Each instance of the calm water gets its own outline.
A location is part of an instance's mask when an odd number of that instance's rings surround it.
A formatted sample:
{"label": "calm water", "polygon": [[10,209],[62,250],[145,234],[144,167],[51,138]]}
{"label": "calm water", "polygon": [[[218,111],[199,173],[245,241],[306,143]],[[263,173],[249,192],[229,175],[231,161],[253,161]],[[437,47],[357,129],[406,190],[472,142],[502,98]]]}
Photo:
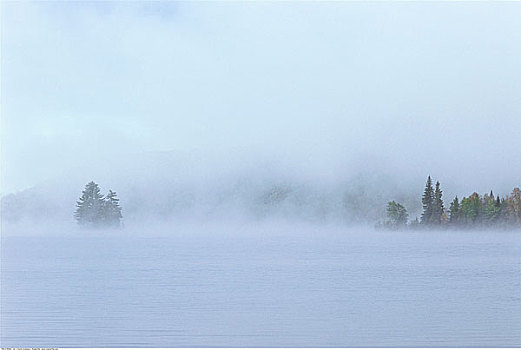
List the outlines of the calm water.
{"label": "calm water", "polygon": [[171,233],[95,233],[53,234],[31,237],[4,235],[1,242],[1,346],[6,347],[277,347],[345,347],[380,346],[421,347],[470,346],[521,347],[521,234],[517,232],[425,232],[383,233],[354,229],[244,228],[242,233],[202,228],[201,232],[173,229]]}

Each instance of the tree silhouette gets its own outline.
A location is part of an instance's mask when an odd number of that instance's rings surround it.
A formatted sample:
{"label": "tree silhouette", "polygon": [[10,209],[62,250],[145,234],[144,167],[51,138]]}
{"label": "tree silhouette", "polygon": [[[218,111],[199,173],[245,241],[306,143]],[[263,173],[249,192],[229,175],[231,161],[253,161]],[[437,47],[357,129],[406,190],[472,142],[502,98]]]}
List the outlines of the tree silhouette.
{"label": "tree silhouette", "polygon": [[89,226],[98,226],[103,220],[104,200],[99,187],[93,180],[92,182],[87,183],[84,190],[82,191],[82,195],[77,202],[76,209],[74,216],[80,225]]}
{"label": "tree silhouette", "polygon": [[425,225],[429,225],[432,223],[432,219],[434,207],[434,191],[432,185],[432,181],[430,176],[428,176],[423,196],[422,195],[423,212],[421,216],[421,223]]}
{"label": "tree silhouette", "polygon": [[93,181],[86,184],[81,196],[77,202],[74,217],[80,225],[88,227],[119,226],[122,216],[118,198],[115,191],[110,190],[105,198],[101,195],[101,191],[98,184]]}

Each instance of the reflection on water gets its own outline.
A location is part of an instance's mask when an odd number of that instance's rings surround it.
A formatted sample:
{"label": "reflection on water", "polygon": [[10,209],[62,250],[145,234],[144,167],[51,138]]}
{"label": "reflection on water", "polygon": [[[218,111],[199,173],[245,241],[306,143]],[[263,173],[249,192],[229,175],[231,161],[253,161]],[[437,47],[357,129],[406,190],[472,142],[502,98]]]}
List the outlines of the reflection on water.
{"label": "reflection on water", "polygon": [[349,229],[278,232],[262,231],[245,234],[225,234],[209,230],[205,233],[162,236],[93,234],[38,237],[1,237],[1,347],[191,347],[365,347],[397,346],[402,347],[521,346],[520,232],[439,233],[427,232],[381,233]]}

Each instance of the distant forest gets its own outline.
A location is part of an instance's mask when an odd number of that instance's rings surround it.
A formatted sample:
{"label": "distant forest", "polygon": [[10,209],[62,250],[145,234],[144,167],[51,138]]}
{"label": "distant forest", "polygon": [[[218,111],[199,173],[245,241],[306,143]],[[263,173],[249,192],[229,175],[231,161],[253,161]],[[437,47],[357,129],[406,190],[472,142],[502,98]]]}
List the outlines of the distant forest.
{"label": "distant forest", "polygon": [[409,222],[408,212],[402,204],[392,201],[387,203],[387,220],[376,226],[390,229],[415,228],[477,228],[482,227],[499,228],[497,227],[508,228],[521,227],[521,190],[516,187],[507,197],[494,196],[494,192],[481,196],[475,192],[470,195],[459,200],[457,196],[452,200],[448,209],[444,205],[440,183],[437,181],[434,187],[430,176],[428,176],[422,199],[423,212],[420,219],[416,218]]}
{"label": "distant forest", "polygon": [[[79,190],[77,181],[53,183],[2,196],[0,208],[2,223],[42,224],[72,222],[71,212],[75,209],[74,218],[83,227],[118,227],[124,215],[126,224],[163,221],[240,220],[284,220],[295,222],[354,224],[372,225],[379,220],[378,227],[391,229],[418,228],[521,228],[521,191],[517,188],[503,198],[492,193],[481,195],[475,193],[463,198],[457,197],[451,202],[443,200],[443,192],[439,183],[428,178],[423,196],[414,193],[410,186],[384,174],[373,172],[355,174],[345,180],[326,183],[304,182],[294,178],[282,178],[262,176],[255,177],[248,173],[243,175],[222,177],[212,183],[198,180],[170,183],[165,180],[152,181],[147,178],[137,178],[128,183],[117,181],[118,197],[115,192],[101,193],[96,183],[87,184],[78,201]],[[119,202],[119,193],[122,197],[124,213]]]}

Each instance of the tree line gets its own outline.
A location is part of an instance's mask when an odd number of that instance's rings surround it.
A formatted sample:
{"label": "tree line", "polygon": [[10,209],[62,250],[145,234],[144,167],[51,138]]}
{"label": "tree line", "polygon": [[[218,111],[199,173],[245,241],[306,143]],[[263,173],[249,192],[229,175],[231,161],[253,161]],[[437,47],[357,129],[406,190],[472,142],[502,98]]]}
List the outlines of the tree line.
{"label": "tree line", "polygon": [[482,196],[475,192],[470,195],[459,200],[457,196],[451,201],[448,209],[444,206],[443,193],[439,180],[433,185],[433,181],[429,175],[421,200],[423,209],[420,220],[416,219],[409,223],[407,209],[399,203],[392,201],[387,203],[387,220],[383,223],[383,227],[394,229],[409,227],[416,228],[420,227],[433,228],[439,228],[443,227],[452,228],[501,227],[521,227],[521,190],[515,187],[510,195],[502,197],[491,192]]}
{"label": "tree line", "polygon": [[119,227],[122,218],[121,207],[120,207],[116,192],[109,190],[106,196],[102,195],[98,184],[91,180],[85,187],[80,198],[77,202],[74,217],[80,225],[88,227]]}

